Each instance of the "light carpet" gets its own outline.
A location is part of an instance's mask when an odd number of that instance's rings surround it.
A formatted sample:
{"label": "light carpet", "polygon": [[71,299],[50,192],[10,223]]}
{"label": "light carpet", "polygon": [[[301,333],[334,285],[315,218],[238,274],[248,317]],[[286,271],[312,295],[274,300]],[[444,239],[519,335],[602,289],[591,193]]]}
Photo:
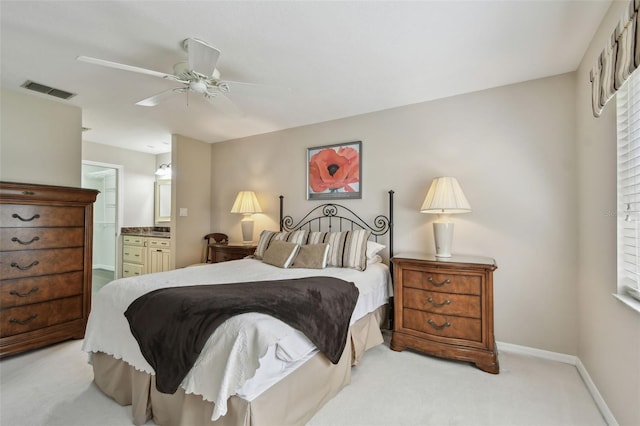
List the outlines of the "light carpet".
{"label": "light carpet", "polygon": [[[362,363],[352,370],[352,382],[318,412],[307,426],[385,426],[476,425],[585,426],[606,424],[575,367],[571,365],[503,351],[499,355],[501,370],[499,375],[486,374],[469,364],[439,359],[409,351],[397,352],[389,350],[387,334],[385,343],[368,351]],[[92,382],[93,374],[85,353],[81,352],[81,341],[69,341],[0,361],[0,425],[5,426],[51,425],[55,426],[92,425],[117,426],[132,425],[130,407],[123,407],[101,393]]]}

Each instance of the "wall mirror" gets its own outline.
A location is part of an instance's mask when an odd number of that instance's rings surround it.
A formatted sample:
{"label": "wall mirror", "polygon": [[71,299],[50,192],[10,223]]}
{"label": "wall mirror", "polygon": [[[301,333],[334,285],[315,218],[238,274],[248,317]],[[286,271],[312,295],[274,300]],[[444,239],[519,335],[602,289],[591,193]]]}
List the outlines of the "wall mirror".
{"label": "wall mirror", "polygon": [[171,180],[166,180],[157,180],[155,184],[155,222],[157,223],[170,222],[171,218]]}

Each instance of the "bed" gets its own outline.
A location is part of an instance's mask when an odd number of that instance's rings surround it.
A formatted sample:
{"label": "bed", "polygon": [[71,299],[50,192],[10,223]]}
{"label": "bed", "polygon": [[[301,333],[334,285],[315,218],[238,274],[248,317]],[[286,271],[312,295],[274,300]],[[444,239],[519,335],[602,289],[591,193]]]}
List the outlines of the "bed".
{"label": "bed", "polygon": [[[331,203],[319,205],[298,221],[284,214],[284,198],[280,195],[280,231],[262,231],[255,257],[115,280],[104,287],[95,296],[83,344],[94,370],[94,380],[99,389],[120,404],[132,406],[132,420],[137,426],[151,420],[160,425],[303,425],[330,399],[350,382],[351,367],[359,363],[367,349],[382,343],[381,327],[388,319],[387,306],[392,293],[390,269],[380,256],[385,249],[389,259],[393,254],[393,191],[389,191],[389,214],[376,216],[370,224],[345,206]],[[270,315],[258,312],[249,312],[233,316],[221,324],[206,341],[202,350],[174,393],[165,393],[157,391],[155,370],[141,350],[131,325],[125,316],[137,300],[162,291],[223,284],[300,280],[319,276],[353,283],[358,290],[349,322],[343,351],[332,361],[313,344],[305,334]],[[319,270],[312,260],[309,264],[301,254],[324,250],[323,261],[329,264]],[[283,269],[281,262],[283,246],[288,250],[295,245],[295,255],[285,256],[290,263]],[[344,252],[337,252],[341,260],[332,259],[336,252],[329,241],[342,245]],[[356,237],[367,239],[361,243]]]}

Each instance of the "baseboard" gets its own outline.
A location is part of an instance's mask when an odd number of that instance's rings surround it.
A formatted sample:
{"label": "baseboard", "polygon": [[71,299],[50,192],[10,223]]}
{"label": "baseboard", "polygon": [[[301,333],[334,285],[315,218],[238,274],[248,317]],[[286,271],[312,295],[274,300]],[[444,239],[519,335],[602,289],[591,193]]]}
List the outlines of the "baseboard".
{"label": "baseboard", "polygon": [[513,344],[501,342],[496,342],[499,351],[502,351],[534,356],[539,358],[562,362],[568,364],[576,366],[577,362],[577,357],[565,354],[549,351]]}
{"label": "baseboard", "polygon": [[115,269],[113,265],[107,265],[97,264],[93,264],[92,267],[92,269],[103,269],[109,271],[115,271]]}
{"label": "baseboard", "polygon": [[610,410],[607,405],[590,376],[585,367],[582,363],[578,357],[576,367],[579,373],[586,385],[600,411],[606,422],[610,426],[618,426],[618,423],[613,414]]}
{"label": "baseboard", "polygon": [[501,342],[496,342],[498,350],[508,352],[521,354],[561,362],[575,366],[578,372],[588,389],[606,423],[610,426],[617,426],[619,425],[612,412],[611,412],[585,367],[578,357],[570,355],[549,351],[513,344]]}

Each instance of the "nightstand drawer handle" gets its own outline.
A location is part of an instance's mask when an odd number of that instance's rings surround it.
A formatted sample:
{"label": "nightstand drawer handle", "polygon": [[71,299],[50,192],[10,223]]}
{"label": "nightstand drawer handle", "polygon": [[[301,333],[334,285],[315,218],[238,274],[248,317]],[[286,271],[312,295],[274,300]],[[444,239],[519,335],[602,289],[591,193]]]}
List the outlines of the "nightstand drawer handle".
{"label": "nightstand drawer handle", "polygon": [[441,330],[447,327],[450,327],[451,325],[450,321],[449,323],[448,321],[441,325],[436,325],[434,321],[430,319],[428,320],[428,324],[432,326],[433,328],[437,330]]}
{"label": "nightstand drawer handle", "polygon": [[442,303],[439,304],[439,303],[434,302],[432,297],[430,297],[427,299],[433,306],[438,307],[442,307],[451,304],[451,300],[447,299]]}
{"label": "nightstand drawer handle", "polygon": [[428,280],[430,283],[437,287],[440,287],[451,282],[449,279],[445,279],[445,280],[439,283],[436,283],[431,276],[430,278],[429,276]]}

